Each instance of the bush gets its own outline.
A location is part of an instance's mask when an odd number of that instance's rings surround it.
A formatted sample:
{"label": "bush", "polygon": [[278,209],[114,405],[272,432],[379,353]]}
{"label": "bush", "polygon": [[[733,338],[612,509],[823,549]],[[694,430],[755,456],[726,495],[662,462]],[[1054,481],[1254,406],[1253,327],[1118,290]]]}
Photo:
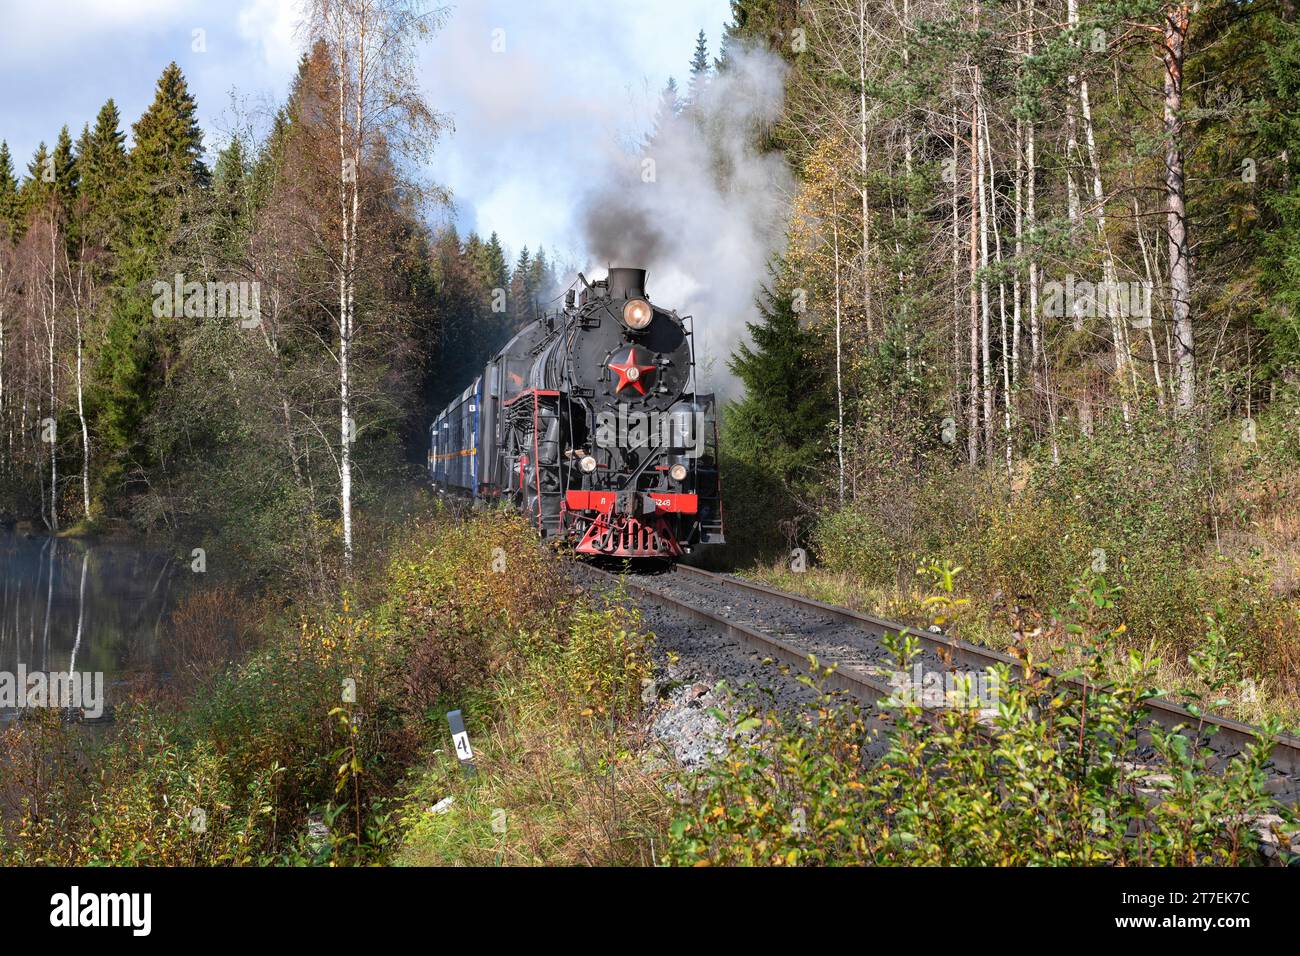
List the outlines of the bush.
{"label": "bush", "polygon": [[[895,700],[882,706],[888,752],[878,762],[863,761],[867,715],[835,693],[823,693],[808,716],[791,720],[772,713],[745,718],[757,737],[735,736],[727,752],[692,789],[692,801],[672,825],[671,860],[677,864],[1068,865],[1237,865],[1253,863],[1260,839],[1252,827],[1263,815],[1277,812],[1291,832],[1296,818],[1267,794],[1263,782],[1271,744],[1262,739],[1216,773],[1209,768],[1216,759],[1200,741],[1175,732],[1152,731],[1153,758],[1139,756],[1142,702],[1151,696],[1152,661],[1132,652],[1115,656],[1108,648],[1114,632],[1091,632],[1092,656],[1078,675],[1087,676],[1087,697],[1050,677],[1014,682],[1007,668],[998,668],[999,705],[991,724],[981,724],[974,709],[949,707],[930,720],[916,703]],[[1082,630],[1110,610],[1114,593],[1099,583],[1072,602],[1069,624]],[[908,670],[918,648],[911,637],[890,641],[900,670]],[[1145,794],[1154,792],[1162,799],[1152,807]]]}
{"label": "bush", "polygon": [[[185,707],[168,700],[142,699],[120,709],[112,741],[81,757],[81,741],[53,715],[4,736],[6,765],[16,769],[3,791],[8,825],[0,839],[0,852],[8,862],[171,865],[276,862],[367,862],[385,857],[395,836],[392,812],[404,790],[406,771],[446,727],[430,721],[432,708],[481,695],[521,647],[515,636],[523,632],[536,648],[572,646],[563,674],[568,694],[585,700],[594,714],[625,713],[645,671],[642,640],[629,621],[583,612],[567,623],[572,598],[558,563],[543,554],[526,522],[497,513],[460,523],[447,515],[409,527],[406,541],[376,580],[362,583],[374,610],[360,613],[346,599],[336,612],[312,611],[234,668],[221,666],[227,650],[185,638],[173,652],[198,690]],[[182,631],[211,616],[198,599],[177,612]]]}

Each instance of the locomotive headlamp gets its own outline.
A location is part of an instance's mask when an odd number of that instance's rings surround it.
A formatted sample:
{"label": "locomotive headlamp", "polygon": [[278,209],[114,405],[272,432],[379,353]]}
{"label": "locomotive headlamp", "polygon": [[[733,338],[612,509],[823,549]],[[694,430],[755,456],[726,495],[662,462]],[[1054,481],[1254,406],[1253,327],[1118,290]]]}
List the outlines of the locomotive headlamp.
{"label": "locomotive headlamp", "polygon": [[631,329],[637,331],[645,329],[653,318],[653,310],[649,303],[642,299],[631,299],[625,305],[623,311],[623,322]]}
{"label": "locomotive headlamp", "polygon": [[596,460],[593,456],[587,455],[580,460],[579,465],[580,469],[585,473],[593,473],[597,466]]}
{"label": "locomotive headlamp", "polygon": [[671,466],[669,473],[673,481],[680,482],[684,481],[687,475],[688,470],[686,464],[678,463]]}

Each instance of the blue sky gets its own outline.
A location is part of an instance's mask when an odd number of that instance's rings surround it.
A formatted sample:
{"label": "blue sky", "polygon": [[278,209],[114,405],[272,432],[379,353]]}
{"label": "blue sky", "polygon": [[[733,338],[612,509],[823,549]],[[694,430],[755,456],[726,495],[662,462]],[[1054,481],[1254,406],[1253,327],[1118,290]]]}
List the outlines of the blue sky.
{"label": "blue sky", "polygon": [[[453,117],[457,131],[440,145],[427,174],[453,192],[457,224],[486,233],[497,230],[512,250],[540,243],[581,265],[585,250],[572,215],[584,191],[608,161],[609,151],[646,129],[669,74],[684,85],[697,31],[705,29],[713,55],[729,14],[728,0],[463,0],[451,3],[448,25],[425,46],[420,73],[430,103]],[[232,130],[251,123],[257,129],[283,100],[300,50],[297,0],[0,0],[0,139],[7,140],[21,171],[41,139],[51,143],[65,122],[75,137],[110,95],[118,102],[126,132],[151,100],[155,79],[170,60],[179,62],[196,97],[208,149],[219,146]],[[504,52],[492,51],[496,30],[503,31]]]}

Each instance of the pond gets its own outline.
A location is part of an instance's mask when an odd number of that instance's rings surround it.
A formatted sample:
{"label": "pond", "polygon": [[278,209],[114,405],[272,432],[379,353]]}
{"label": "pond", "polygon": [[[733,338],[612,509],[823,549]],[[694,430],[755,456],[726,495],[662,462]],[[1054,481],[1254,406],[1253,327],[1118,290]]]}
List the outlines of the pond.
{"label": "pond", "polygon": [[[19,706],[50,706],[43,694],[60,703],[48,689],[55,686],[55,675],[76,675],[88,697],[96,679],[102,689],[102,708],[81,704],[87,718],[108,716],[115,692],[129,674],[153,670],[169,610],[173,607],[183,566],[172,556],[124,542],[63,539],[0,529],[0,721],[13,719]],[[21,695],[48,681],[47,689],[24,704]]]}

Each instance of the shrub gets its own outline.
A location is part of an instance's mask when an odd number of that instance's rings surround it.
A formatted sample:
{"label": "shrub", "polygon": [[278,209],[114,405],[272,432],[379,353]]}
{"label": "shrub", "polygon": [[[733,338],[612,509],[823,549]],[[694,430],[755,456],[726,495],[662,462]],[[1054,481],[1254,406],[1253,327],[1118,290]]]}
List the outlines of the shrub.
{"label": "shrub", "polygon": [[[463,523],[445,515],[413,525],[385,570],[362,586],[375,610],[359,612],[348,599],[332,612],[305,608],[297,626],[285,629],[237,666],[224,666],[228,643],[196,639],[194,631],[213,618],[212,598],[195,598],[178,611],[177,623],[186,634],[170,652],[197,691],[184,706],[143,698],[119,709],[112,739],[89,751],[51,714],[16,733],[6,732],[3,760],[15,770],[2,794],[7,812],[0,847],[6,861],[154,865],[277,862],[364,862],[382,858],[393,842],[392,806],[403,790],[405,774],[431,739],[430,707],[483,692],[497,670],[506,665],[516,630],[561,647],[570,597],[557,563],[543,555],[525,522],[496,513]],[[573,683],[582,675],[596,683],[578,688],[600,711],[623,710],[641,672],[631,631],[604,632],[594,616],[576,628]],[[312,822],[328,825],[324,838],[309,837]]]}
{"label": "shrub", "polygon": [[[1114,656],[1108,647],[1114,632],[1093,632],[1091,658],[1078,675],[1088,678],[1086,696],[1047,676],[1012,683],[1007,667],[997,670],[1000,692],[996,718],[982,725],[975,711],[950,707],[931,720],[912,702],[894,701],[882,705],[887,751],[879,761],[862,760],[867,715],[835,693],[822,693],[811,713],[793,720],[772,714],[750,716],[742,723],[757,730],[757,737],[732,739],[727,752],[692,789],[692,801],[672,825],[671,861],[681,864],[1068,865],[1237,865],[1251,863],[1259,840],[1252,826],[1264,814],[1277,812],[1291,829],[1295,818],[1264,790],[1264,770],[1271,746],[1265,739],[1233,758],[1219,774],[1208,769],[1214,757],[1194,736],[1152,730],[1153,758],[1139,757],[1143,701],[1155,693],[1149,685],[1154,662],[1133,652]],[[1071,626],[1092,625],[1109,610],[1115,593],[1100,583],[1076,597],[1070,608]],[[890,641],[899,669],[907,670],[918,649],[913,638]],[[1162,798],[1152,807],[1145,796],[1153,791]]]}

